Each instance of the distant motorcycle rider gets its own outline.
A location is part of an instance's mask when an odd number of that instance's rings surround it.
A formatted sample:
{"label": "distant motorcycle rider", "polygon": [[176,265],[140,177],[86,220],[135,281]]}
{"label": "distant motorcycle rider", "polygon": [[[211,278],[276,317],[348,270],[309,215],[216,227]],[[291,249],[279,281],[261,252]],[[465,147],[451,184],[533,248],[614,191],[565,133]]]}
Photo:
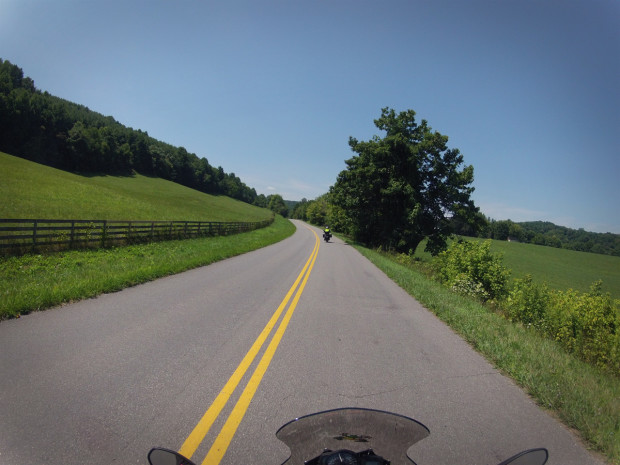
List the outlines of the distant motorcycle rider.
{"label": "distant motorcycle rider", "polygon": [[331,234],[330,229],[328,225],[325,225],[323,232],[323,237],[327,243],[328,242],[331,237]]}

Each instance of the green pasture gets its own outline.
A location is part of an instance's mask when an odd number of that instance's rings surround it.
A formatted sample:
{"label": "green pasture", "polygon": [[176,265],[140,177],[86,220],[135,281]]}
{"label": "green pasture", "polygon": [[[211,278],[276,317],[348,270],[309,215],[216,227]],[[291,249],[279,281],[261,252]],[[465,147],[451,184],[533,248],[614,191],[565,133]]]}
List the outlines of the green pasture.
{"label": "green pasture", "polygon": [[[620,257],[575,251],[522,243],[492,240],[491,251],[495,253],[502,254],[504,266],[511,270],[511,278],[523,278],[526,274],[530,274],[535,282],[546,282],[550,288],[561,290],[573,289],[583,292],[588,292],[592,284],[599,280],[603,281],[602,291],[611,293],[613,298],[620,299]],[[414,256],[423,262],[430,262],[432,256],[424,251],[425,241],[419,245]],[[480,241],[485,239],[466,238],[467,240]]]}
{"label": "green pasture", "polygon": [[[95,296],[220,260],[274,243],[293,233],[295,227],[288,221],[279,216],[271,227],[229,237],[218,237],[135,245],[94,250],[77,250],[46,254],[28,254],[23,256],[0,258],[0,320],[67,302]],[[0,152],[0,197],[6,201],[0,202],[0,218],[87,219],[133,220],[240,221],[259,221],[272,217],[271,211],[225,197],[208,195],[165,180],[137,175],[131,176],[86,176],[73,174],[28,161]]]}
{"label": "green pasture", "polygon": [[272,212],[227,197],[208,195],[166,180],[139,175],[127,176],[89,176],[73,174],[29,161],[0,152],[0,218],[79,219],[133,221],[143,220],[162,221],[260,221],[270,217]]}
{"label": "green pasture", "polygon": [[553,289],[566,290],[570,288],[584,292],[588,291],[592,283],[598,280],[603,280],[603,291],[608,292],[615,298],[620,298],[620,257],[561,249],[537,245],[503,241],[492,241],[491,251],[504,255],[504,265],[512,271],[512,278],[521,278],[529,273],[536,282],[546,282]]}

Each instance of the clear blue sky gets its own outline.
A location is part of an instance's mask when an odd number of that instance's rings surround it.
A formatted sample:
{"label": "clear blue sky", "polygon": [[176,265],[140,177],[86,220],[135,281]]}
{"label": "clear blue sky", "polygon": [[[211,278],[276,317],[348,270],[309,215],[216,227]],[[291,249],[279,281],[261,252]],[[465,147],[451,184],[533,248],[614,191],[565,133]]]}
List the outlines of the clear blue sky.
{"label": "clear blue sky", "polygon": [[594,231],[620,233],[620,2],[616,0],[477,0],[429,1],[304,0],[192,1],[0,0],[0,57],[20,66],[40,90],[81,104],[168,143],[184,148],[235,174],[261,194],[279,193],[287,200],[313,199],[329,190],[350,156],[348,137],[366,140],[379,133],[373,122],[386,105],[398,111],[412,109],[434,129],[450,137],[448,146],[459,149],[475,170],[475,202],[488,217],[517,221],[548,220],[560,225]]}

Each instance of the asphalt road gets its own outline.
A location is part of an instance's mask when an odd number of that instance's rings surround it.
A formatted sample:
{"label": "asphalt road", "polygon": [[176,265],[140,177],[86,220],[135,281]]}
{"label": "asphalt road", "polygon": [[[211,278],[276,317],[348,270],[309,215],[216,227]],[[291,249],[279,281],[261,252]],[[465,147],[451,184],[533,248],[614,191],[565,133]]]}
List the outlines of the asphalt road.
{"label": "asphalt road", "polygon": [[[222,464],[280,464],[288,457],[287,448],[275,438],[276,430],[290,419],[322,410],[343,407],[361,407],[386,410],[415,418],[430,429],[431,434],[408,451],[418,465],[457,464],[495,464],[525,448],[548,447],[551,457],[549,464],[579,465],[604,463],[584,449],[574,434],[536,406],[515,384],[499,373],[431,313],[422,307],[352,248],[337,239],[318,245],[318,230],[297,222],[297,233],[281,243],[219,263],[107,295],[0,323],[0,464],[146,464],[146,454],[153,445],[189,450],[196,464],[225,444]],[[282,313],[263,345],[255,342],[278,308]],[[216,407],[222,409],[209,423],[202,416]],[[241,367],[254,346],[256,355],[244,372]]]}

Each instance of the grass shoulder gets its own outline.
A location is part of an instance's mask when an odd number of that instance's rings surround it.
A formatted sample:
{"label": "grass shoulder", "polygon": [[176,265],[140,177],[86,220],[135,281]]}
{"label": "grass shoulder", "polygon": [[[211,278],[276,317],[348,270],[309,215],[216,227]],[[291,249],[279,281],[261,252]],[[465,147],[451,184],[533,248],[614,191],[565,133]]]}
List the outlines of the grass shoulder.
{"label": "grass shoulder", "polygon": [[396,262],[388,256],[366,248],[355,246],[358,250],[406,291],[455,330],[471,345],[499,369],[518,383],[542,407],[554,413],[568,426],[578,431],[591,448],[604,454],[613,464],[620,464],[620,379],[587,364],[566,353],[558,344],[521,325],[512,323],[471,298],[459,296],[414,268]]}
{"label": "grass shoulder", "polygon": [[288,220],[277,215],[274,223],[269,227],[237,235],[162,242],[94,250],[72,251],[46,255],[25,255],[20,257],[0,258],[0,320],[78,300],[93,297],[100,294],[114,291],[201,266],[264,247],[284,239],[294,233],[296,227]]}

